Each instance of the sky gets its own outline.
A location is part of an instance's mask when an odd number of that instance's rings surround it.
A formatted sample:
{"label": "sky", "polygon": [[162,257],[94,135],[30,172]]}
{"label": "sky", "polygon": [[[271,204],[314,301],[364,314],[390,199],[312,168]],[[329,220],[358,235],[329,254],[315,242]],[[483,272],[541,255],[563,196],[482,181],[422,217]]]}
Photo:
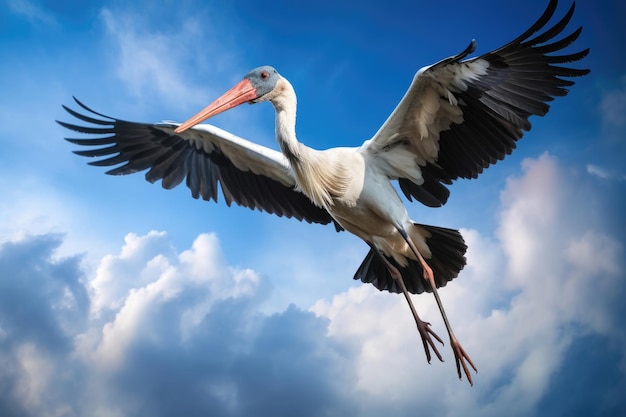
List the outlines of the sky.
{"label": "sky", "polygon": [[[292,82],[298,95],[298,139],[313,147],[357,146],[372,136],[397,104],[418,69],[461,51],[474,38],[480,55],[520,35],[542,12],[548,1],[367,1],[357,2],[217,1],[64,1],[6,0],[0,9],[0,416],[340,416],[419,415],[468,416],[626,416],[625,250],[626,174],[626,59],[623,52],[625,4],[619,0],[580,0],[570,28],[585,27],[572,53],[589,46],[590,56],[574,67],[591,69],[590,75],[577,80],[568,96],[556,99],[546,117],[530,119],[533,126],[512,154],[475,179],[454,182],[447,206],[434,209],[406,203],[411,217],[421,223],[460,229],[469,247],[465,270],[440,292],[456,334],[478,368],[473,387],[458,379],[449,346],[441,348],[445,362],[427,363],[406,300],[351,279],[368,248],[355,237],[326,226],[312,225],[242,208],[194,200],[185,186],[169,191],[145,181],[142,174],[113,177],[70,152],[77,147],[62,139],[75,136],[53,121],[73,121],[60,105],[75,107],[73,95],[103,114],[134,121],[186,120],[257,66],[271,65]],[[275,149],[273,109],[268,103],[236,108],[211,120],[212,124]],[[431,295],[413,296],[419,313],[442,337],[446,332]],[[562,0],[556,14],[564,14],[570,3]]]}

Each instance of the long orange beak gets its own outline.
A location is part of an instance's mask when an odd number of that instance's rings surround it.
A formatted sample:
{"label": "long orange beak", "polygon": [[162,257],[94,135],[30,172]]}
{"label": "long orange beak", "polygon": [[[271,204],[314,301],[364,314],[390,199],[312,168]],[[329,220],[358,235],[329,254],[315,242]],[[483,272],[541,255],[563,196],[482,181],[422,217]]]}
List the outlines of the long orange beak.
{"label": "long orange beak", "polygon": [[197,114],[186,121],[175,129],[175,133],[181,133],[188,129],[209,118],[239,105],[257,98],[256,88],[252,84],[250,80],[246,78],[241,81]]}

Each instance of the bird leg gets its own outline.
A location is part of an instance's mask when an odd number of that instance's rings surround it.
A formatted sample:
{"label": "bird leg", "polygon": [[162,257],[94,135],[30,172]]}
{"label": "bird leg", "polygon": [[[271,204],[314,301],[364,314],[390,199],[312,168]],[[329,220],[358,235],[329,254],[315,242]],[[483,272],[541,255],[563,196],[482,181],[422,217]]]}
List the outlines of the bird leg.
{"label": "bird leg", "polygon": [[439,360],[443,362],[442,357],[432,339],[431,334],[439,343],[444,344],[442,340],[430,327],[430,323],[421,320],[414,306],[404,283],[403,278],[399,270],[389,262],[383,254],[379,250],[372,246],[374,250],[383,261],[393,279],[397,282],[401,289],[408,304],[416,323],[424,348],[428,364],[431,360],[431,355],[429,347],[430,346]]}
{"label": "bird leg", "polygon": [[402,228],[398,230],[411,249],[419,261],[424,271],[424,279],[430,284],[439,309],[441,313],[443,320],[449,335],[451,347],[454,353],[458,376],[462,380],[461,365],[469,383],[473,386],[473,381],[469,371],[468,364],[477,372],[477,368],[472,361],[454,334],[450,325],[438,292],[433,272],[408,235]]}

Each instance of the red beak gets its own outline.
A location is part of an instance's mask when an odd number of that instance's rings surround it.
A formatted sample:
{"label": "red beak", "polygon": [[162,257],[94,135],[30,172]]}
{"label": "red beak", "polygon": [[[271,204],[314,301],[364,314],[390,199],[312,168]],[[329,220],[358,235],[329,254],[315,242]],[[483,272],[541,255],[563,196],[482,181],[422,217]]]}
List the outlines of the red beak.
{"label": "red beak", "polygon": [[239,105],[257,98],[257,94],[256,90],[249,79],[246,78],[241,81],[197,114],[186,121],[175,129],[175,133],[181,133],[188,129],[209,118]]}

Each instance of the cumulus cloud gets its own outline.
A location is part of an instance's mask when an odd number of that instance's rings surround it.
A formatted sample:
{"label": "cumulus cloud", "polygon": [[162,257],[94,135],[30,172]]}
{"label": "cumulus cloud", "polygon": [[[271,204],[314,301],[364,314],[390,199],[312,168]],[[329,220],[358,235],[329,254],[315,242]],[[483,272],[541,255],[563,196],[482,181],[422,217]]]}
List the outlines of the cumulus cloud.
{"label": "cumulus cloud", "polygon": [[[0,414],[4,416],[63,415],[70,401],[68,395],[75,386],[73,377],[78,369],[74,366],[67,366],[67,354],[72,348],[72,337],[84,328],[89,301],[79,268],[79,258],[74,257],[53,260],[53,252],[61,243],[60,236],[46,235],[41,237],[5,242],[0,249],[0,384],[3,388],[0,398]],[[67,385],[62,389],[58,384],[60,380]]]}
{"label": "cumulus cloud", "polygon": [[[447,346],[442,349],[446,362],[427,365],[414,322],[402,297],[376,291],[372,286],[358,285],[329,299],[320,299],[307,311],[293,304],[273,314],[265,314],[263,306],[273,288],[269,278],[251,270],[231,266],[220,249],[219,239],[213,234],[200,234],[188,249],[177,250],[165,232],[127,235],[120,250],[102,257],[93,275],[83,272],[80,256],[59,257],[59,235],[13,236],[0,246],[0,397],[0,414],[8,416],[50,415],[81,416],[185,415],[256,416],[412,415],[418,411],[425,415],[480,416],[573,414],[584,409],[586,415],[617,415],[626,411],[621,392],[626,385],[626,336],[621,321],[624,314],[624,246],[602,222],[580,222],[602,215],[580,204],[558,161],[548,154],[524,161],[521,176],[509,178],[502,192],[498,231],[490,237],[473,230],[462,230],[469,246],[468,264],[460,276],[441,292],[455,331],[479,368],[474,387],[456,379],[452,355]],[[414,297],[420,314],[443,336],[445,332],[432,297],[426,294]],[[568,389],[582,394],[563,405]]]}
{"label": "cumulus cloud", "polygon": [[136,415],[233,415],[318,415],[328,412],[337,415],[346,403],[340,387],[347,382],[351,363],[345,350],[325,334],[327,321],[293,306],[273,315],[261,314],[260,307],[270,290],[268,282],[253,271],[229,266],[224,259],[215,235],[200,235],[189,249],[179,252],[173,249],[165,232],[151,232],[144,236],[128,235],[119,253],[103,256],[94,278],[84,277],[78,257],[58,259],[54,254],[62,239],[53,235],[32,236],[6,242],[0,249],[0,384],[6,388],[0,395],[0,414],[4,416],[23,415],[129,416]]}

